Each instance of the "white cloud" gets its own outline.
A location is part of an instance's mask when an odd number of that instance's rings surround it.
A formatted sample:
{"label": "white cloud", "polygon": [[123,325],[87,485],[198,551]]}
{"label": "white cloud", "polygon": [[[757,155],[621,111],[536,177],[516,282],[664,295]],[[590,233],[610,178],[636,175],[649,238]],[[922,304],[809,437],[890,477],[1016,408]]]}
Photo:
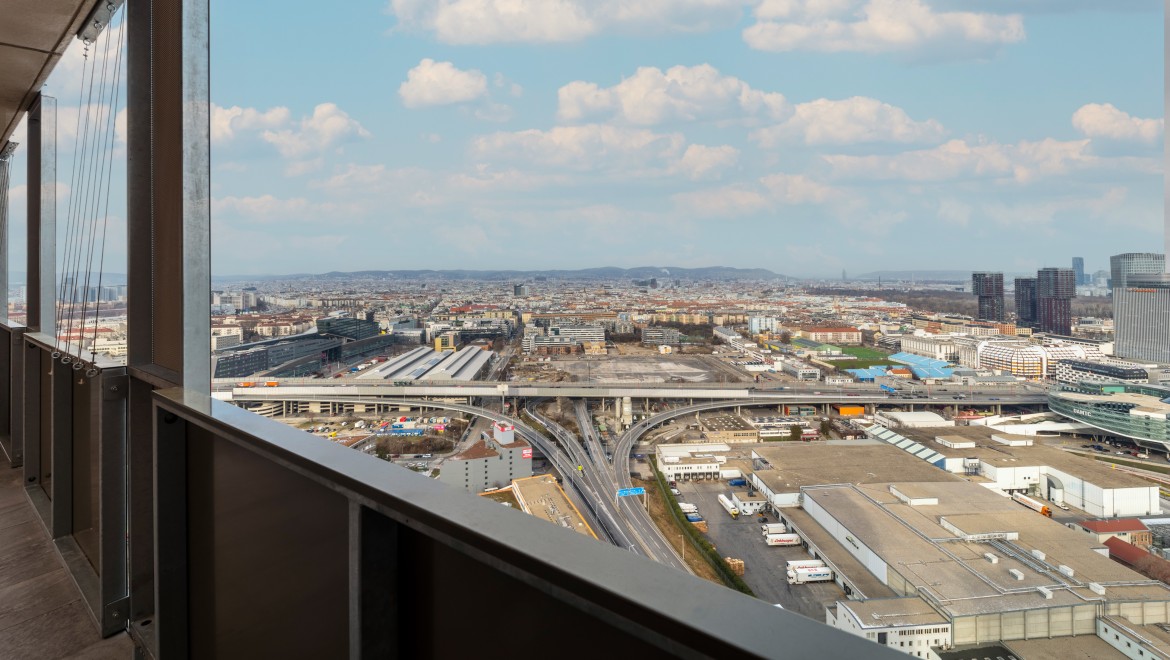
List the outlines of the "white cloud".
{"label": "white cloud", "polygon": [[672,199],[678,209],[701,216],[728,217],[748,215],[785,206],[824,204],[832,202],[852,202],[850,196],[802,175],[776,173],[759,178],[756,182],[735,184],[713,189],[691,191],[675,194]]}
{"label": "white cloud", "polygon": [[915,121],[902,109],[868,97],[854,97],[842,100],[821,99],[796,105],[790,118],[779,124],[752,132],[752,138],[766,148],[785,141],[798,140],[810,145],[839,145],[880,142],[914,143],[935,142],[945,135],[945,128],[935,120]]}
{"label": "white cloud", "polygon": [[332,103],[323,103],[316,106],[312,116],[302,119],[296,129],[266,130],[262,133],[262,138],[277,148],[281,155],[290,159],[300,159],[324,152],[342,142],[357,137],[369,137],[369,132],[336,105]]}
{"label": "white cloud", "polygon": [[550,169],[581,173],[597,172],[610,179],[637,177],[641,178],[680,175],[695,180],[703,178],[717,178],[721,172],[737,162],[740,150],[727,145],[715,146],[688,144],[681,132],[662,133],[649,130],[603,124],[587,124],[578,126],[557,126],[546,131],[534,129],[512,132],[499,132],[474,138],[470,147],[471,158],[484,171],[495,171],[495,164],[510,163],[513,168],[536,172],[545,177],[556,176]]}
{"label": "white cloud", "polygon": [[1026,37],[1022,17],[1017,14],[1000,14],[963,11],[936,11],[921,0],[763,0],[754,11],[757,22],[744,30],[743,37],[748,46],[760,50],[778,52],[799,50],[876,53],[914,51],[924,49],[940,49],[945,52],[986,55],[1002,45],[1021,41]]}
{"label": "white cloud", "polygon": [[1022,141],[1015,144],[983,143],[972,144],[964,140],[952,140],[933,148],[879,156],[828,155],[824,157],[838,177],[883,180],[938,181],[961,179],[1005,179],[1025,183],[1038,177],[1064,174],[1074,170],[1103,164],[1104,160],[1089,152],[1089,140],[1067,141],[1045,139],[1037,142]]}
{"label": "white cloud", "polygon": [[737,162],[740,153],[738,149],[727,145],[713,147],[703,145],[693,144],[688,146],[681,159],[676,166],[676,170],[694,180],[698,180],[711,175],[718,179],[719,173]]}
{"label": "white cloud", "polygon": [[745,0],[390,0],[389,9],[402,29],[432,31],[440,42],[451,44],[484,44],[514,42],[539,43],[578,41],[605,31],[669,32],[695,32],[734,24],[742,14]]}
{"label": "white cloud", "polygon": [[242,108],[238,106],[227,108],[212,103],[210,107],[210,127],[212,144],[225,143],[235,138],[238,132],[252,132],[279,128],[289,123],[292,115],[287,107],[274,107],[263,111],[252,108]]}
{"label": "white cloud", "polygon": [[1164,126],[1164,119],[1146,119],[1134,117],[1110,104],[1099,104],[1093,103],[1082,106],[1072,116],[1072,124],[1077,131],[1089,138],[1110,140],[1139,142],[1147,144],[1157,143],[1161,138]]}
{"label": "white cloud", "polygon": [[685,138],[679,133],[662,134],[647,130],[590,124],[579,126],[559,126],[545,131],[534,129],[512,132],[500,132],[475,138],[471,145],[472,156],[478,161],[513,161],[534,166],[552,166],[581,171],[616,168],[635,169],[660,166],[674,162],[682,155]]}
{"label": "white cloud", "polygon": [[407,79],[399,86],[398,93],[407,108],[421,108],[467,102],[484,96],[487,92],[487,80],[484,74],[477,70],[460,70],[450,62],[439,62],[426,58],[408,72]]}
{"label": "white cloud", "polygon": [[768,191],[771,198],[787,204],[800,204],[823,203],[829,201],[834,192],[832,188],[814,181],[803,175],[795,175],[778,173],[760,177],[760,182]]}
{"label": "white cloud", "polygon": [[782,94],[764,92],[754,89],[747,83],[733,76],[724,75],[708,63],[691,67],[676,65],[664,71],[655,67],[640,67],[634,75],[609,88],[602,88],[595,84],[583,81],[572,82],[558,89],[558,118],[567,121],[578,121],[599,114],[612,114],[631,124],[652,125],[673,120],[723,119],[732,117],[762,115],[773,120],[782,119],[790,110]]}
{"label": "white cloud", "polygon": [[762,192],[743,185],[733,185],[709,190],[692,191],[675,194],[671,197],[677,208],[698,216],[721,217],[726,218],[753,214],[771,207],[771,202]]}
{"label": "white cloud", "polygon": [[270,219],[285,218],[289,216],[303,214],[310,206],[309,201],[303,198],[280,199],[269,194],[250,197],[227,196],[220,198],[213,198],[211,208],[213,214],[236,214],[258,218]]}

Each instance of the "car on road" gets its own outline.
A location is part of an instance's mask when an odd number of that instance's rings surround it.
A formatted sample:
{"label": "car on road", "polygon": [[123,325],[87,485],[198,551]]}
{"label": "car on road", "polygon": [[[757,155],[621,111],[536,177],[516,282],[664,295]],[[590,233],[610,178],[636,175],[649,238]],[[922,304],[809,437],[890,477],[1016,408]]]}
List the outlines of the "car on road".
{"label": "car on road", "polygon": [[676,488],[671,487],[673,488],[670,488],[671,494],[675,496],[680,496],[681,492]]}

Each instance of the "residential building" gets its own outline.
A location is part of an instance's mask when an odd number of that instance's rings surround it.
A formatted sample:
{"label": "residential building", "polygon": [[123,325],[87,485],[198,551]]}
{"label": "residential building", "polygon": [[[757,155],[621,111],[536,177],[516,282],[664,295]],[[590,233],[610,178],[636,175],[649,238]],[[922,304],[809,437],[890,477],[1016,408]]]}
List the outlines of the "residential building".
{"label": "residential building", "polygon": [[1015,278],[1014,283],[1015,307],[1018,326],[1031,326],[1035,324],[1037,317],[1036,306],[1037,278]]}
{"label": "residential building", "polygon": [[1005,320],[1004,313],[1004,292],[1003,273],[995,272],[975,272],[972,276],[972,293],[978,297],[978,319],[983,320],[1001,322]]}
{"label": "residential building", "polygon": [[778,320],[774,317],[766,316],[751,316],[748,321],[749,333],[754,336],[767,332],[776,332],[779,328]]}
{"label": "residential building", "polygon": [[1076,288],[1074,274],[1071,268],[1044,268],[1037,272],[1037,324],[1040,331],[1067,335],[1071,333],[1071,300],[1076,296]]}
{"label": "residential building", "polygon": [[667,327],[652,327],[643,328],[641,338],[642,344],[659,346],[664,345],[676,345],[681,343],[682,335],[678,329]]}
{"label": "residential building", "polygon": [[447,331],[434,338],[434,350],[437,352],[452,351],[456,351],[460,341],[460,334],[455,331]]}
{"label": "residential building", "polygon": [[813,341],[832,344],[861,345],[861,331],[854,327],[812,327],[810,328],[802,328],[800,332],[802,336]]}
{"label": "residential building", "polygon": [[1148,527],[1138,518],[1119,518],[1118,519],[1096,520],[1086,520],[1075,523],[1076,527],[1088,534],[1093,535],[1098,543],[1103,543],[1110,538],[1117,538],[1137,546],[1152,546],[1152,534]]}
{"label": "residential building", "polygon": [[1115,353],[1121,357],[1170,365],[1170,273],[1154,274],[1130,274],[1126,276],[1126,285],[1113,288],[1115,328]]}
{"label": "residential building", "polygon": [[605,341],[605,329],[600,325],[590,325],[567,325],[549,326],[547,334],[550,336],[555,336],[573,338],[576,342],[587,341]]}

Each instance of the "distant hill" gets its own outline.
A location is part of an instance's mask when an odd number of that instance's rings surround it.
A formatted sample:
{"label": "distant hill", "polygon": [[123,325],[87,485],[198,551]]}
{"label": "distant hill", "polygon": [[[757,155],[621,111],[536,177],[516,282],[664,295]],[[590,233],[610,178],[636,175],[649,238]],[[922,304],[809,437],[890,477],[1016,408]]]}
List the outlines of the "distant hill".
{"label": "distant hill", "polygon": [[677,279],[696,280],[774,280],[786,277],[766,269],[747,269],[718,266],[699,268],[659,267],[646,266],[633,268],[605,267],[573,270],[370,270],[347,272],[336,271],[320,274],[263,275],[251,276],[215,276],[216,281],[265,280],[304,278],[333,279],[428,279],[510,281],[526,280],[537,277],[562,280],[571,279],[595,279],[599,280],[644,279],[657,278],[661,280]]}
{"label": "distant hill", "polygon": [[867,280],[876,281],[880,279],[884,281],[910,281],[923,282],[927,281],[946,282],[967,282],[971,280],[972,270],[920,270],[918,271],[876,271],[848,277],[852,280]]}

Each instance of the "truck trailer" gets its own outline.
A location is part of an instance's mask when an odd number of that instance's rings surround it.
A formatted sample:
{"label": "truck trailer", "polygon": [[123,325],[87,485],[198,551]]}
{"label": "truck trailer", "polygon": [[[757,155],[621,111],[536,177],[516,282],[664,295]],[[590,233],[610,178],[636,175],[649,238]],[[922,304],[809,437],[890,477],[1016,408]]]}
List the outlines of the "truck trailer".
{"label": "truck trailer", "polygon": [[679,501],[678,505],[680,509],[683,513],[697,513],[698,509],[696,505],[690,503],[680,502]]}
{"label": "truck trailer", "polygon": [[787,570],[792,571],[798,568],[821,568],[825,566],[824,562],[822,560],[814,559],[809,559],[807,560],[793,560],[787,562]]}
{"label": "truck trailer", "polygon": [[801,544],[801,539],[799,535],[795,534],[782,534],[769,534],[764,536],[765,543],[769,546],[797,546]]}
{"label": "truck trailer", "polygon": [[761,525],[761,531],[763,535],[776,534],[783,534],[787,533],[787,527],[782,523],[767,523]]}
{"label": "truck trailer", "polygon": [[1052,511],[1048,506],[1034,499],[1019,493],[1015,493],[1011,496],[1013,500],[1047,517],[1052,517]]}
{"label": "truck trailer", "polygon": [[731,500],[725,494],[719,494],[717,499],[733,519],[737,519],[740,513]]}
{"label": "truck trailer", "polygon": [[832,572],[827,568],[822,567],[818,568],[799,568],[787,571],[787,580],[789,584],[802,584],[816,582],[823,582],[832,581]]}

